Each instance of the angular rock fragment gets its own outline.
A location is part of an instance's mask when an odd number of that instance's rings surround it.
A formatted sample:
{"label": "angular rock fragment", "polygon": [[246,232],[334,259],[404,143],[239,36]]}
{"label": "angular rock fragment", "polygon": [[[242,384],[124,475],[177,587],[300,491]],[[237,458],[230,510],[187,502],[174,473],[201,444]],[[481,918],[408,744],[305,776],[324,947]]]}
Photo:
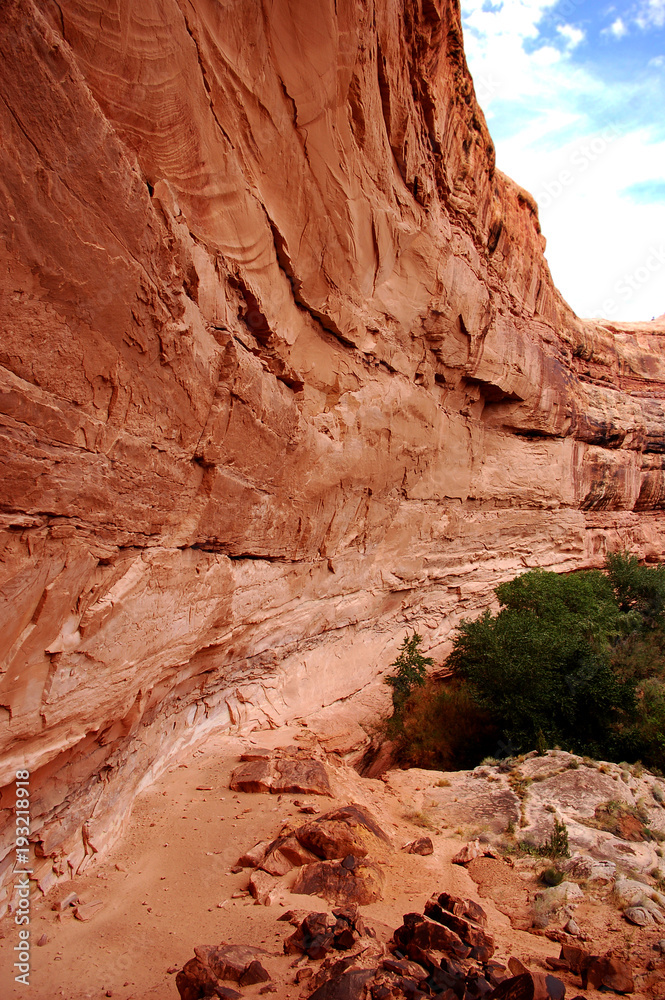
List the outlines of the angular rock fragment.
{"label": "angular rock fragment", "polygon": [[277,881],[275,877],[261,870],[255,870],[250,877],[248,888],[250,893],[259,905],[269,906],[278,901],[280,894],[281,884]]}
{"label": "angular rock fragment", "polygon": [[275,776],[271,790],[275,793],[303,793],[327,796],[332,795],[327,772],[325,767],[319,760],[307,759],[294,760],[282,759],[275,762]]}
{"label": "angular rock fragment", "polygon": [[458,915],[466,917],[483,927],[487,925],[487,915],[482,906],[473,900],[460,897],[447,892],[435,893],[427,903],[425,912],[427,912],[427,905],[437,903],[448,912]]}
{"label": "angular rock fragment", "polygon": [[499,856],[495,850],[488,844],[482,843],[477,839],[466,844],[452,859],[453,864],[465,865],[477,858],[482,857],[487,857],[498,858]]}
{"label": "angular rock fragment", "polygon": [[78,902],[78,893],[72,891],[61,899],[53,903],[52,909],[61,912],[63,912],[71,906]]}
{"label": "angular rock fragment", "polygon": [[275,751],[265,748],[257,747],[243,751],[240,756],[240,762],[262,761],[268,761],[275,755]]}
{"label": "angular rock fragment", "polygon": [[323,958],[325,954],[333,949],[346,950],[352,947],[364,932],[364,925],[356,906],[335,909],[332,915],[327,913],[310,913],[300,922],[295,931],[284,943],[285,954],[302,953],[307,954],[309,958],[316,959]]}
{"label": "angular rock fragment", "polygon": [[275,876],[283,875],[295,868],[318,861],[317,855],[308,850],[294,836],[279,838],[272,843],[259,865],[261,869]]}
{"label": "angular rock fragment", "polygon": [[576,974],[580,974],[583,967],[591,957],[588,951],[575,945],[566,944],[562,944],[560,954],[560,959],[565,961],[572,972]]}
{"label": "angular rock fragment", "polygon": [[230,990],[222,985],[224,981],[230,980],[244,986],[267,981],[271,978],[259,960],[266,954],[262,949],[241,945],[222,944],[218,946],[195,946],[195,957],[188,961],[176,977],[176,985],[182,1000],[198,1000],[209,997],[218,997],[230,1000],[242,996],[236,991]]}
{"label": "angular rock fragment", "polygon": [[363,827],[386,844],[390,844],[390,839],[378,823],[370,811],[363,806],[353,803],[336,809],[324,814],[320,818],[321,820],[338,821],[344,822],[352,826],[359,826]]}
{"label": "angular rock fragment", "polygon": [[548,956],[545,960],[547,967],[553,971],[570,971],[570,967],[568,963],[565,959]]}
{"label": "angular rock fragment", "polygon": [[233,791],[252,792],[250,793],[268,792],[272,791],[273,770],[269,761],[262,760],[243,763],[234,769],[231,775],[229,786]]}
{"label": "angular rock fragment", "polygon": [[80,903],[74,907],[74,914],[75,918],[81,921],[86,921],[92,919],[100,910],[105,903],[101,900],[95,900],[88,903]]}
{"label": "angular rock fragment", "polygon": [[458,958],[467,958],[471,953],[471,947],[465,944],[457,933],[445,926],[418,913],[404,914],[404,924],[395,930],[392,940],[397,947],[415,961],[420,961],[414,956],[423,952],[427,953],[437,951],[450,954]]}
{"label": "angular rock fragment", "polygon": [[310,996],[309,1000],[363,1000],[366,984],[374,977],[374,969],[361,969],[359,970],[348,970],[330,979],[314,991]]}
{"label": "angular rock fragment", "polygon": [[433,842],[429,836],[423,836],[405,845],[404,849],[407,853],[425,856],[433,854],[434,850]]}
{"label": "angular rock fragment", "polygon": [[427,979],[428,975],[427,971],[417,963],[404,959],[394,959],[384,958],[381,967],[387,971],[392,972],[401,977],[405,976],[413,979],[418,982]]}
{"label": "angular rock fragment", "polygon": [[510,978],[510,974],[506,968],[502,963],[492,960],[484,964],[487,977],[491,985],[495,987],[508,978]]}
{"label": "angular rock fragment", "polygon": [[556,976],[527,969],[519,960],[512,957],[509,961],[509,967],[514,974],[512,978],[504,980],[488,995],[487,1000],[565,1000],[565,984]]}
{"label": "angular rock fragment", "polygon": [[429,899],[425,906],[425,915],[455,932],[463,942],[471,948],[471,957],[483,962],[488,961],[494,952],[494,939],[478,923],[466,916],[456,913],[450,912],[440,901],[448,902],[459,911],[476,913],[486,923],[486,916],[481,907],[469,900],[464,900],[444,894]]}
{"label": "angular rock fragment", "polygon": [[506,979],[501,983],[488,995],[487,1000],[534,1000],[534,985],[532,977],[528,972],[524,974]]}
{"label": "angular rock fragment", "polygon": [[581,972],[583,989],[593,988],[597,989],[604,988],[613,990],[619,993],[633,993],[635,989],[630,967],[627,963],[611,955],[601,957],[597,956],[590,957],[583,966]]}
{"label": "angular rock fragment", "polygon": [[238,865],[242,867],[259,867],[274,842],[275,841],[263,841],[258,843],[252,848],[245,852],[238,860]]}
{"label": "angular rock fragment", "polygon": [[566,990],[565,985],[559,978],[551,974],[536,972],[531,972],[534,983],[534,1000],[564,1000]]}
{"label": "angular rock fragment", "polygon": [[271,978],[269,974],[258,960],[255,959],[248,965],[238,981],[240,985],[244,987],[271,980]]}

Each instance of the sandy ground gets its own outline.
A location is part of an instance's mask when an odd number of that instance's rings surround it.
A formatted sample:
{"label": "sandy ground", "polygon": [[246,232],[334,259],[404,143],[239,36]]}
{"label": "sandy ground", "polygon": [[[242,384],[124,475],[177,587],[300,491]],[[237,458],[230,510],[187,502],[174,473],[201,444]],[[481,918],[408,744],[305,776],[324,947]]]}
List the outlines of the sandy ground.
{"label": "sandy ground", "polygon": [[[267,951],[264,963],[276,983],[275,1000],[309,995],[307,984],[294,984],[293,956],[283,956],[282,944],[294,928],[277,919],[289,906],[307,911],[331,909],[322,899],[286,894],[283,903],[259,907],[245,892],[250,872],[231,873],[239,855],[259,841],[275,837],[284,821],[304,822],[297,803],[314,806],[322,812],[354,800],[371,808],[397,848],[383,857],[388,875],[385,900],[362,909],[365,921],[375,928],[379,940],[386,940],[406,912],[420,910],[432,892],[446,890],[480,901],[489,914],[489,928],[497,939],[497,959],[505,961],[512,954],[535,968],[544,968],[544,957],[559,955],[558,943],[511,927],[509,915],[520,907],[528,875],[500,864],[500,870],[478,867],[479,886],[465,868],[449,863],[464,841],[448,829],[432,834],[436,852],[427,858],[400,852],[401,845],[426,831],[407,818],[410,803],[401,801],[382,782],[365,779],[335,757],[330,768],[334,797],[232,793],[228,780],[242,750],[252,746],[283,746],[309,735],[285,730],[253,734],[247,738],[214,737],[166,773],[138,798],[123,836],[103,859],[94,858],[82,875],[55,888],[47,898],[33,901],[31,920],[32,954],[29,987],[13,982],[13,948],[17,941],[17,928],[7,919],[0,927],[0,986],[3,997],[79,1000],[112,997],[122,1000],[178,1000],[174,972],[193,956],[194,945],[226,942],[259,946]],[[83,901],[101,900],[104,904],[90,921],[76,921],[71,910],[61,915],[51,907],[73,889]],[[586,924],[596,926],[605,951],[622,932],[618,915],[611,918],[591,906]],[[579,980],[569,979],[568,997],[579,993]],[[249,999],[259,994],[259,985],[242,991]],[[44,933],[48,941],[41,947],[33,946]],[[589,990],[586,998],[608,996]]]}

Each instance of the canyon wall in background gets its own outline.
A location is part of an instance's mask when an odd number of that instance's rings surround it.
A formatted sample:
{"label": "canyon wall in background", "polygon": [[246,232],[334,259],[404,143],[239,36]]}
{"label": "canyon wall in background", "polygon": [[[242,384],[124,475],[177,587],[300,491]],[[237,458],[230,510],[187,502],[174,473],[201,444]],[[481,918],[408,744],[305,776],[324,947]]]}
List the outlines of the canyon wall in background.
{"label": "canyon wall in background", "polygon": [[0,262],[1,644],[0,710],[2,879],[9,880],[14,859],[13,775],[17,767],[31,769],[36,877],[43,889],[80,864],[84,821],[98,847],[113,839],[138,789],[173,752],[212,726],[277,724],[315,711],[369,685],[389,663],[406,630],[415,627],[440,659],[456,621],[488,604],[494,585],[531,566],[563,570],[600,565],[607,549],[629,548],[648,559],[661,559],[665,532],[665,322],[632,326],[579,321],[552,285],[533,198],[494,168],[494,151],[464,58],[458,5],[447,0],[6,0],[0,4]]}

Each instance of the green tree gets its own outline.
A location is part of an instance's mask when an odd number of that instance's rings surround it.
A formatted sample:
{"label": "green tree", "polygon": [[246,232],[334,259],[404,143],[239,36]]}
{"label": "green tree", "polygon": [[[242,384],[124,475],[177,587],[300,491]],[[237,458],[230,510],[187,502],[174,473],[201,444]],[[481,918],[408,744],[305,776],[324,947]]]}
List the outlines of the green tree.
{"label": "green tree", "polygon": [[389,675],[385,679],[385,683],[393,688],[392,696],[394,715],[399,716],[414,687],[424,685],[427,674],[427,667],[433,664],[433,658],[423,656],[420,647],[423,639],[415,630],[412,635],[406,635],[400,647],[399,654],[390,666],[395,668],[394,673]]}
{"label": "green tree", "polygon": [[475,621],[462,621],[448,662],[469,684],[479,704],[490,711],[512,743],[528,751],[543,742],[594,755],[609,754],[616,729],[635,710],[635,685],[632,679],[621,679],[612,668],[612,645],[625,633],[626,619],[619,608],[608,576],[596,570],[564,575],[535,569],[495,589],[502,608],[495,617],[487,612]]}
{"label": "green tree", "polygon": [[654,567],[642,566],[634,555],[625,552],[608,555],[606,561],[607,576],[621,611],[627,614],[633,612],[635,625],[644,631],[657,628],[662,628],[665,624],[665,564]]}

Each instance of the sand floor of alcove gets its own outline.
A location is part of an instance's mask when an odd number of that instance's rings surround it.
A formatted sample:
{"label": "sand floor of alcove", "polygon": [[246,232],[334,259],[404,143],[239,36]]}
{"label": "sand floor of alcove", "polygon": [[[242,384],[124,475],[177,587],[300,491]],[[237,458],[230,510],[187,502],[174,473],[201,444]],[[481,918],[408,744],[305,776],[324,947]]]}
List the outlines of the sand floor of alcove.
{"label": "sand floor of alcove", "polygon": [[[174,975],[194,954],[195,945],[226,943],[255,945],[267,951],[264,963],[274,980],[274,1000],[307,997],[313,987],[294,983],[294,957],[283,954],[283,942],[294,928],[277,918],[289,908],[320,911],[333,908],[319,898],[286,893],[282,903],[260,907],[245,893],[250,871],[231,872],[241,854],[259,841],[274,838],[284,821],[305,821],[294,802],[313,805],[322,812],[353,800],[376,808],[380,821],[387,824],[397,849],[386,861],[387,887],[384,900],[362,908],[364,920],[375,929],[379,941],[386,941],[405,913],[421,909],[432,892],[446,890],[478,900],[487,910],[499,961],[513,955],[543,966],[545,957],[559,955],[559,946],[546,938],[513,929],[507,914],[496,908],[485,885],[482,892],[464,868],[450,863],[463,838],[447,829],[434,837],[435,853],[428,857],[406,854],[398,847],[423,832],[404,818],[408,807],[380,782],[367,780],[339,761],[332,769],[334,799],[296,793],[282,796],[230,792],[228,778],[242,751],[252,745],[273,747],[293,742],[294,732],[275,730],[243,738],[213,737],[171,767],[137,799],[124,834],[102,859],[95,858],[81,875],[33,903],[30,930],[33,944],[45,933],[47,944],[32,948],[30,987],[14,983],[11,968],[18,929],[7,919],[0,926],[1,996],[37,999],[98,1000],[179,1000]],[[71,909],[61,915],[52,909],[54,902],[73,890],[85,901],[101,900],[103,905],[89,922],[76,920]],[[250,1000],[259,995],[260,984],[241,991]],[[602,996],[589,989],[585,997]]]}

